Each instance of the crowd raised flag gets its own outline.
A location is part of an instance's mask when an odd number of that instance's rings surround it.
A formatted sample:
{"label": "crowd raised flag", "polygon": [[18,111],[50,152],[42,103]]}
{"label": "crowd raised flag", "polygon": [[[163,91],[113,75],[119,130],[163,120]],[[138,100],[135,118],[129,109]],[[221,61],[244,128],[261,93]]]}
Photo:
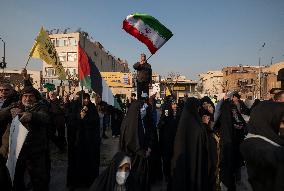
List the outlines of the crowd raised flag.
{"label": "crowd raised flag", "polygon": [[60,61],[57,53],[53,43],[51,41],[48,34],[44,29],[43,27],[42,27],[39,33],[31,50],[30,51],[29,57],[37,58],[42,60],[53,67],[58,75],[59,79],[61,80],[65,80],[66,78],[66,74],[61,62]]}
{"label": "crowd raised flag", "polygon": [[146,45],[152,54],[156,54],[154,53],[160,48],[173,36],[172,32],[168,29],[156,19],[150,15],[144,14],[135,13],[135,14],[128,15],[126,19],[123,22],[123,29],[130,34]]}
{"label": "crowd raised flag", "polygon": [[87,54],[84,49],[80,46],[80,41],[78,44],[78,66],[79,80],[82,87],[84,86],[86,89],[94,91],[95,93],[101,97],[103,101],[107,102],[110,105],[114,105],[114,100],[113,95],[111,90],[102,77],[100,72],[95,63]]}

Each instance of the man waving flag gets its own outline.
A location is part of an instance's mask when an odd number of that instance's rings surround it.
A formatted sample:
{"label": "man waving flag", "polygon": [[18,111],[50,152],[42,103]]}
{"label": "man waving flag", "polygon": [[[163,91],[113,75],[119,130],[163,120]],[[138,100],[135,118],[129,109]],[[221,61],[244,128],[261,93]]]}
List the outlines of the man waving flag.
{"label": "man waving flag", "polygon": [[150,15],[144,14],[135,13],[135,14],[128,15],[126,19],[123,22],[123,29],[130,34],[146,45],[152,54],[156,54],[154,53],[160,48],[173,36],[172,32],[168,29],[156,19]]}

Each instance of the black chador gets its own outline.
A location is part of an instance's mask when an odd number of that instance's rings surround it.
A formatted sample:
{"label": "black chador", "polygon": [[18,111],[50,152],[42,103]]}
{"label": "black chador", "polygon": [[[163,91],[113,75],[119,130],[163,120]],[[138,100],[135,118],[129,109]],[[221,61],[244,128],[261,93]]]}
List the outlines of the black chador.
{"label": "black chador", "polygon": [[252,111],[248,127],[248,134],[245,140],[241,145],[241,152],[246,162],[249,180],[254,191],[259,191],[280,191],[284,190],[284,144],[283,132],[279,129],[281,121],[283,125],[284,115],[284,103],[267,102],[260,102]]}
{"label": "black chador", "polygon": [[[72,103],[70,109],[70,123],[68,126],[68,163],[67,182],[67,186],[71,188],[88,187],[92,184],[95,178],[99,175],[100,153],[100,139],[99,116],[95,105],[89,101],[90,102],[83,107],[81,102],[82,98],[82,97]],[[84,93],[83,99],[89,99],[89,94]],[[84,108],[85,114],[83,118],[80,113]]]}
{"label": "black chador", "polygon": [[127,158],[128,156],[127,154],[122,152],[119,152],[115,154],[109,165],[100,175],[94,182],[92,186],[90,187],[89,191],[131,191],[131,180],[130,176],[121,190],[119,186],[118,185],[116,179],[116,175],[119,168],[119,166],[126,156]]}
{"label": "black chador", "polygon": [[236,105],[233,104],[231,100],[227,99],[228,100],[224,100],[221,106],[221,113],[215,127],[220,133],[220,180],[230,191],[236,189],[236,181],[239,181],[241,177],[240,173],[240,169],[244,164],[243,159],[240,152],[240,146],[247,132],[246,122],[244,120],[241,114],[238,110]]}
{"label": "black chador", "polygon": [[165,179],[168,184],[168,190],[172,189],[171,188],[171,159],[173,155],[173,149],[174,141],[178,124],[180,116],[178,110],[173,111],[172,107],[172,103],[173,102],[169,101],[162,106],[162,113],[158,124],[159,134],[159,142],[161,154],[163,162],[163,172]]}
{"label": "black chador", "polygon": [[132,103],[122,123],[121,130],[120,143],[120,147],[121,151],[128,153],[132,159],[132,167],[131,172],[136,185],[136,190],[149,190],[149,163],[148,159],[149,155],[149,149],[151,150],[154,140],[154,135],[152,125],[150,107],[146,106],[144,101],[139,100]]}
{"label": "black chador", "polygon": [[183,111],[181,115],[175,139],[174,148],[174,152],[172,162],[172,190],[187,191],[208,191],[212,189],[209,186],[209,174],[208,155],[209,157],[208,144],[206,130],[202,123],[198,112],[199,106],[199,101],[195,98],[188,98],[184,106]]}

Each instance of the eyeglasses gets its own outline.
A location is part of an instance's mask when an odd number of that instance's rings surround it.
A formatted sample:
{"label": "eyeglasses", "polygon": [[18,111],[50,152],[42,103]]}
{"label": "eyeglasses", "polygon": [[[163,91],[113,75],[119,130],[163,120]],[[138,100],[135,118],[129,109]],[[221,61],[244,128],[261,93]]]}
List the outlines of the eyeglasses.
{"label": "eyeglasses", "polygon": [[0,93],[2,91],[9,91],[11,89],[0,89]]}

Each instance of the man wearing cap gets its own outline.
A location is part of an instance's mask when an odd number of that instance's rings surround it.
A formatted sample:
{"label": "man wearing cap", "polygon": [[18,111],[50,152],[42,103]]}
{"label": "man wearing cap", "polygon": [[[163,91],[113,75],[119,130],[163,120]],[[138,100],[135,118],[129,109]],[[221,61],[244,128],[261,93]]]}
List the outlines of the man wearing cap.
{"label": "man wearing cap", "polygon": [[41,100],[41,95],[36,89],[31,86],[27,86],[22,89],[20,96],[20,104],[11,110],[12,117],[19,116],[19,119],[24,126],[29,131],[25,140],[19,156],[17,162],[14,179],[13,187],[12,191],[18,191],[25,190],[25,171],[28,171],[31,181],[32,187],[34,191],[45,191],[49,190],[50,166],[48,143],[48,131],[49,121],[48,108]]}
{"label": "man wearing cap", "polygon": [[140,58],[140,62],[135,63],[133,66],[134,69],[137,70],[137,95],[138,99],[141,99],[141,96],[142,92],[147,93],[145,94],[149,95],[149,86],[151,85],[152,79],[152,71],[151,66],[148,62],[147,64],[146,55],[143,53],[142,53]]}
{"label": "man wearing cap", "polygon": [[6,162],[8,156],[9,140],[9,136],[10,128],[9,124],[11,123],[12,119],[10,112],[11,105],[12,105],[17,102],[19,98],[18,95],[11,85],[7,83],[0,83],[0,180],[1,190],[5,191],[11,189],[11,182],[9,178],[9,174],[7,173]]}

